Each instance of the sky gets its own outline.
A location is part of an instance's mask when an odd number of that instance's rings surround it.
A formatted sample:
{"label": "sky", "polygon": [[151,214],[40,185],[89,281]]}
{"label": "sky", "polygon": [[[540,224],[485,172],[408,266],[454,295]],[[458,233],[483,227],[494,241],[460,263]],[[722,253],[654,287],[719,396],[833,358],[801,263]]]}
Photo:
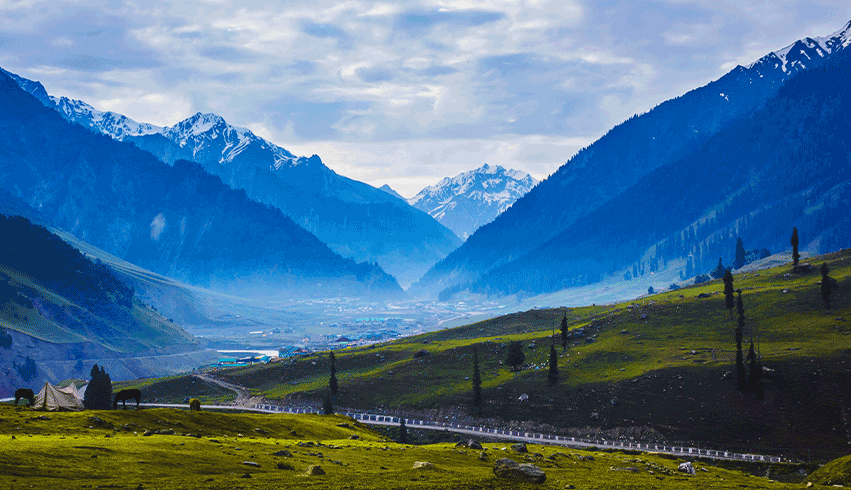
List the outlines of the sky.
{"label": "sky", "polygon": [[0,67],[44,84],[49,94],[81,99],[100,110],[112,110],[139,121],[169,127],[197,112],[213,112],[300,156],[316,154],[337,173],[378,186],[388,184],[407,198],[444,178],[488,164],[526,171],[541,180],[618,123],[719,77],[739,64],[745,65],[800,38],[831,35],[851,19],[851,6],[846,2],[814,0],[763,1],[597,0],[331,2],[320,0],[271,3],[248,0],[110,1],[0,0]]}

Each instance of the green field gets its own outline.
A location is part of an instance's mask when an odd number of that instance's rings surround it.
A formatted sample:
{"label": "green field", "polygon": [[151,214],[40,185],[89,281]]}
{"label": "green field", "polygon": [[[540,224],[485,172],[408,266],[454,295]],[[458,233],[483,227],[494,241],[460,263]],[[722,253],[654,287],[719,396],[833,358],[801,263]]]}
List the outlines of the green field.
{"label": "green field", "polygon": [[[680,460],[653,454],[573,450],[551,446],[528,445],[529,454],[514,453],[506,443],[484,443],[484,451],[455,448],[453,444],[416,446],[393,443],[353,421],[340,416],[231,414],[160,409],[143,410],[42,413],[0,405],[0,484],[5,488],[230,488],[258,489],[285,488],[468,488],[687,489],[768,488],[775,489],[800,488],[809,467],[773,464],[771,468],[742,465],[726,469],[708,461],[695,461],[696,475],[690,476],[675,471]],[[546,471],[546,483],[535,485],[496,477],[492,472],[493,460],[506,457],[521,463],[532,463]],[[309,465],[320,465],[326,474],[321,476],[303,475]],[[416,460],[433,463],[434,469],[412,469]],[[144,436],[145,430],[167,433]]]}
{"label": "green field", "polygon": [[[734,368],[736,322],[730,320],[720,280],[612,305],[529,311],[376,346],[337,351],[337,369],[341,392],[335,406],[368,409],[381,406],[398,410],[469,412],[473,346],[478,348],[485,398],[482,416],[495,424],[535,423],[543,432],[579,428],[624,434],[640,432],[667,440],[739,451],[763,452],[798,458],[832,459],[846,453],[851,436],[851,334],[851,249],[807,260],[817,266],[826,261],[840,288],[832,294],[832,310],[826,313],[819,290],[820,273],[792,274],[790,265],[734,275],[736,288],[742,288],[746,320],[744,350],[752,336],[768,372],[765,381],[765,401],[736,389],[734,380],[723,380],[724,374]],[[292,398],[319,401],[326,395],[329,367],[326,354],[291,361],[219,371],[221,378],[258,391],[271,401]],[[555,388],[546,385],[546,368],[551,332],[566,314],[572,330],[583,328],[587,333],[562,352],[558,340],[560,379]],[[522,340],[528,368],[515,373],[503,364],[508,340]],[[424,349],[431,354],[417,359],[416,352]],[[596,335],[596,341],[586,345],[584,337]],[[521,392],[530,395],[527,402],[517,400]]]}

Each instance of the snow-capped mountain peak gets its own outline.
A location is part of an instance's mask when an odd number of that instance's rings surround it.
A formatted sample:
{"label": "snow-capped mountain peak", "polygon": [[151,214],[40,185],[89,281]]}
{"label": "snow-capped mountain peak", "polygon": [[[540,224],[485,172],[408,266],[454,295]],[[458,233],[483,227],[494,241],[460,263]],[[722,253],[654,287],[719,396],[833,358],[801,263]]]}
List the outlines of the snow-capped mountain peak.
{"label": "snow-capped mountain peak", "polygon": [[793,74],[816,65],[828,56],[846,48],[851,44],[851,20],[843,28],[826,37],[806,38],[797,41],[779,50],[769,53],[745,67],[746,69],[761,71],[765,68],[772,70],[778,70],[787,75]]}
{"label": "snow-capped mountain peak", "polygon": [[481,167],[452,177],[443,178],[438,184],[427,187],[407,201],[413,206],[429,214],[462,238],[466,238],[479,227],[489,222],[535,186],[538,182],[525,172],[485,164]]}
{"label": "snow-capped mountain peak", "polygon": [[117,140],[123,140],[128,137],[141,136],[160,132],[162,128],[148,123],[139,123],[123,115],[109,111],[99,111],[84,101],[62,97],[49,96],[49,100],[57,111],[66,119],[87,127],[97,132],[105,134]]}

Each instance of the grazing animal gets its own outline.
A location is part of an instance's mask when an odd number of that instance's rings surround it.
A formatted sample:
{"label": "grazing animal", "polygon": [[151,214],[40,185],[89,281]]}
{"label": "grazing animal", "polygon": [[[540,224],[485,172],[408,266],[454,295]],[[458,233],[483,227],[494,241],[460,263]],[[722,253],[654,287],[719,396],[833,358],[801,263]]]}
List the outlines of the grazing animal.
{"label": "grazing animal", "polygon": [[114,410],[117,409],[117,405],[119,401],[123,403],[123,409],[126,410],[126,401],[130,399],[135,399],[136,403],[136,408],[138,411],[141,398],[141,391],[137,389],[126,389],[118,392],[115,396],[113,407]]}
{"label": "grazing animal", "polygon": [[25,399],[29,401],[26,406],[31,407],[35,404],[35,396],[33,390],[26,388],[20,388],[15,391],[15,406],[17,407],[18,403],[21,399]]}
{"label": "grazing animal", "polygon": [[200,411],[200,408],[201,404],[200,400],[196,398],[193,398],[189,401],[190,411]]}

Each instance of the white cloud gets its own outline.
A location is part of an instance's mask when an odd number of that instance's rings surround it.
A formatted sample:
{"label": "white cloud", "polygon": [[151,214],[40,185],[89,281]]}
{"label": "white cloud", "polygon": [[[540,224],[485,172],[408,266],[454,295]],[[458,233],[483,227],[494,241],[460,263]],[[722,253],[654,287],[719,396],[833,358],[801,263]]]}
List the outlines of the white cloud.
{"label": "white cloud", "polygon": [[164,213],[160,213],[155,216],[150,224],[150,236],[153,241],[158,241],[167,224],[166,219],[163,214]]}

